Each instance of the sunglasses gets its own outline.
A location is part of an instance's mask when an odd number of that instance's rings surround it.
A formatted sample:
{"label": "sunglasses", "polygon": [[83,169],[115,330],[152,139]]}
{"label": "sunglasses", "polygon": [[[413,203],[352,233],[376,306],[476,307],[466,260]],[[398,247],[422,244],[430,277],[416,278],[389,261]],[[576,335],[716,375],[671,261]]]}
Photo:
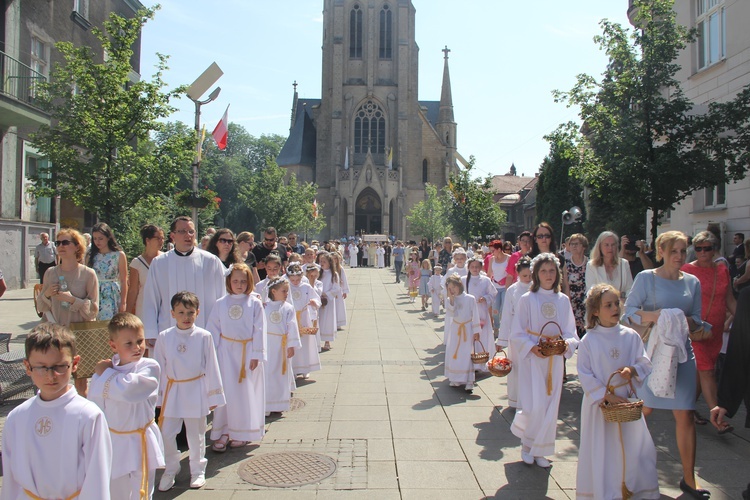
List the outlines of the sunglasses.
{"label": "sunglasses", "polygon": [[551,234],[539,234],[534,237],[537,239],[551,239]]}
{"label": "sunglasses", "polygon": [[264,238],[264,241],[269,242],[275,242],[276,240],[276,238],[270,238],[272,239],[266,238]]}
{"label": "sunglasses", "polygon": [[697,252],[708,252],[713,251],[713,247],[711,246],[703,246],[699,247],[694,247],[694,250]]}
{"label": "sunglasses", "polygon": [[55,241],[54,244],[56,247],[63,246],[67,246],[71,244],[76,244],[74,241],[70,240],[62,240],[58,241]]}
{"label": "sunglasses", "polygon": [[233,244],[235,240],[231,239],[219,238],[218,241],[219,243],[228,244]]}

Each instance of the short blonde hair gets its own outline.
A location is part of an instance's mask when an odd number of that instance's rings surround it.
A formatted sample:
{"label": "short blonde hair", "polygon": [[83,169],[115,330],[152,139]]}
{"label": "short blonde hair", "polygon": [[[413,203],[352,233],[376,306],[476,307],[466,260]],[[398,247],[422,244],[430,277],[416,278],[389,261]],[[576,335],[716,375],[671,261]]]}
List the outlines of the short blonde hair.
{"label": "short blonde hair", "polygon": [[610,284],[601,283],[594,286],[587,294],[585,302],[586,314],[585,318],[586,322],[586,329],[594,329],[599,323],[598,313],[601,307],[603,295],[608,292],[613,293],[618,300],[617,306],[620,307],[619,300],[620,294],[618,290]]}
{"label": "short blonde hair", "polygon": [[687,236],[680,231],[668,231],[659,235],[656,240],[656,261],[662,261],[665,254],[669,254],[677,241],[683,241],[687,247]]}
{"label": "short blonde hair", "polygon": [[227,275],[225,279],[225,285],[227,293],[231,295],[232,294],[231,281],[231,276],[233,272],[238,271],[244,273],[246,276],[248,285],[244,295],[249,295],[253,292],[254,288],[254,281],[251,269],[247,264],[243,263],[237,263],[232,266],[232,270]]}
{"label": "short blonde hair", "polygon": [[457,273],[453,273],[452,275],[446,278],[446,291],[449,284],[453,284],[459,287],[460,291],[460,293],[463,293],[465,289],[460,277]]}
{"label": "short blonde hair", "polygon": [[142,332],[144,332],[144,326],[141,320],[136,315],[126,312],[121,312],[113,316],[108,325],[108,329],[110,340],[114,340],[119,332],[122,330],[132,330]]}

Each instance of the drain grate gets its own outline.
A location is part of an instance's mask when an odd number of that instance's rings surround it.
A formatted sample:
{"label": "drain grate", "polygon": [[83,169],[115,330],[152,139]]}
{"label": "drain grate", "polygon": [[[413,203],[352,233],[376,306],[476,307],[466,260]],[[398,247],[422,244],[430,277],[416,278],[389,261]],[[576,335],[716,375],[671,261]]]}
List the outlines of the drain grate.
{"label": "drain grate", "polygon": [[289,411],[293,411],[302,409],[306,406],[306,402],[304,400],[297,398],[292,397],[290,400],[290,407]]}
{"label": "drain grate", "polygon": [[237,470],[240,478],[247,482],[260,486],[286,488],[316,483],[331,476],[336,470],[336,462],[328,456],[315,453],[303,452],[283,452],[263,454],[249,459]]}

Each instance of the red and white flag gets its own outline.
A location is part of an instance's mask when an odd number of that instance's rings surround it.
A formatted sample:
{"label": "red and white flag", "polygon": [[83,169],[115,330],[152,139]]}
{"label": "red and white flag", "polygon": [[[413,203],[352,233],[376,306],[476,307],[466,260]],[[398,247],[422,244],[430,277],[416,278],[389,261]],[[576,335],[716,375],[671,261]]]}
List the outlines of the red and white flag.
{"label": "red and white flag", "polygon": [[212,133],[212,135],[217,145],[220,150],[225,150],[226,148],[228,136],[228,111],[229,105],[225,111],[225,112],[220,121],[215,128]]}

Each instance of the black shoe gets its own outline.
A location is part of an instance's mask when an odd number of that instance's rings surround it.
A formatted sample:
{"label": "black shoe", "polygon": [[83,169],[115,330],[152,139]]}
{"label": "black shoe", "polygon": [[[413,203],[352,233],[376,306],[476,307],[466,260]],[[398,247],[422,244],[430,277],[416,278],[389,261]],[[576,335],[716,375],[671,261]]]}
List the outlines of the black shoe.
{"label": "black shoe", "polygon": [[695,499],[700,500],[706,500],[710,498],[711,494],[708,490],[702,489],[695,489],[688,486],[683,477],[680,481],[679,485],[681,490],[686,494]]}

